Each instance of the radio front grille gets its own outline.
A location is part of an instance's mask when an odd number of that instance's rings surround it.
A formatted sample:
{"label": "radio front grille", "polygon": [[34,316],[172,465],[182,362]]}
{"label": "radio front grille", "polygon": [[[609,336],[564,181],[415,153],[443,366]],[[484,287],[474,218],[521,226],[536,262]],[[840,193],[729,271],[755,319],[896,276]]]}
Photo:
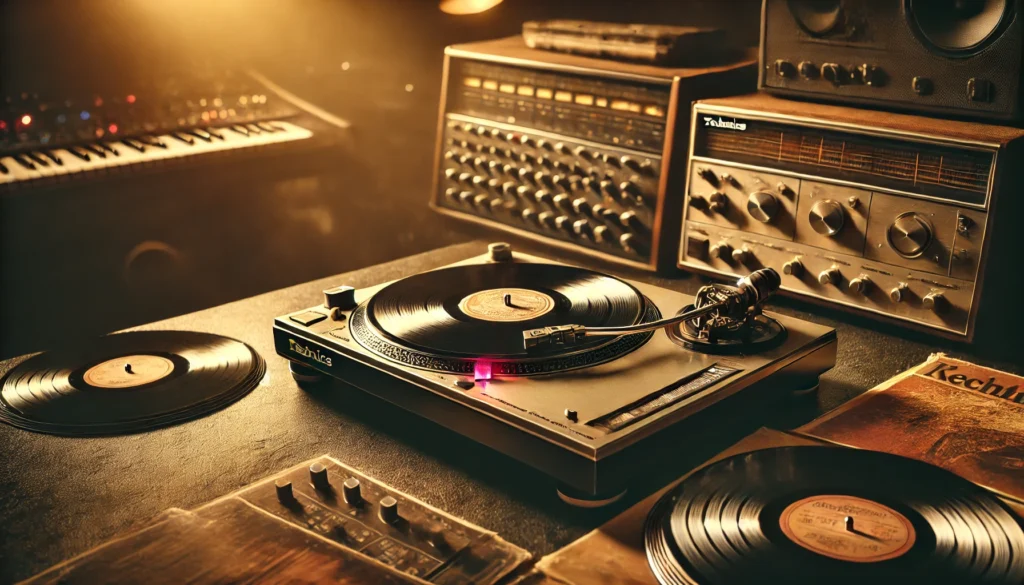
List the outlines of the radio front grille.
{"label": "radio front grille", "polygon": [[747,121],[745,130],[723,127],[701,126],[702,139],[697,142],[698,154],[726,160],[734,160],[871,184],[881,184],[896,189],[916,191],[941,196],[950,196],[968,203],[984,203],[992,169],[993,153],[945,147],[935,145],[757,121]]}

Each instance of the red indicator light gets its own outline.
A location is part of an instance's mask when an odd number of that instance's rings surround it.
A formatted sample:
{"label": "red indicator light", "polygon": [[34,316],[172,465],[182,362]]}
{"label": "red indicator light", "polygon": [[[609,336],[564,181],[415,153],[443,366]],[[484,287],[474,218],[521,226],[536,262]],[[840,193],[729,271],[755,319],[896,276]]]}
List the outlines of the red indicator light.
{"label": "red indicator light", "polygon": [[103,99],[99,97],[96,97],[94,101],[95,106],[100,108],[103,104]]}
{"label": "red indicator light", "polygon": [[492,377],[492,366],[490,362],[484,361],[477,361],[474,365],[474,379],[479,381],[486,380],[490,380]]}
{"label": "red indicator light", "polygon": [[108,132],[112,134],[114,134],[118,132],[118,126],[115,124],[110,124],[108,127]]}
{"label": "red indicator light", "polygon": [[7,129],[7,125],[6,121],[0,120],[0,130],[5,130]]}
{"label": "red indicator light", "polygon": [[32,122],[32,117],[28,114],[24,114],[20,119],[21,124],[25,126],[29,126]]}
{"label": "red indicator light", "polygon": [[134,104],[136,101],[136,96],[133,94],[129,94],[126,98],[126,102],[129,104]]}

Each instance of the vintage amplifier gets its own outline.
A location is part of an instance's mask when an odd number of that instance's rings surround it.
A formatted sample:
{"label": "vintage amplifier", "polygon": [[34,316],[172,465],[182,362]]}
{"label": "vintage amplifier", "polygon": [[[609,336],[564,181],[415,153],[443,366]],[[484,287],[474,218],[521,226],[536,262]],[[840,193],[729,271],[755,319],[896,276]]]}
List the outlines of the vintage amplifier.
{"label": "vintage amplifier", "polygon": [[753,91],[757,80],[754,52],[705,68],[678,69],[635,64],[529,49],[518,36],[505,39],[447,47],[446,52],[434,180],[431,205],[442,213],[511,231],[529,238],[579,250],[617,262],[649,270],[673,265],[681,215],[689,105],[693,99]]}
{"label": "vintage amplifier", "polygon": [[694,105],[685,215],[678,266],[708,274],[732,277],[769,266],[783,273],[782,290],[793,295],[838,305],[960,339],[972,339],[986,279],[986,321],[1010,334],[1008,317],[1019,314],[1020,271],[1009,262],[1020,262],[1021,173],[1024,130],[1013,128],[784,100],[761,94],[700,101]]}

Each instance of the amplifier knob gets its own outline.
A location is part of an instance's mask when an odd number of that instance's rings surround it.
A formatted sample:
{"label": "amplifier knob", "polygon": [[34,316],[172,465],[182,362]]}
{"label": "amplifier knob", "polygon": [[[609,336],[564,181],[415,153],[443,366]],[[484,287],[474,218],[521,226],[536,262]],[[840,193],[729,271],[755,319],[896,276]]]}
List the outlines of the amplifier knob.
{"label": "amplifier knob", "polygon": [[721,213],[728,207],[728,198],[724,193],[716,191],[709,196],[709,204],[708,206],[711,211]]}
{"label": "amplifier knob", "polygon": [[762,223],[767,223],[771,222],[778,211],[779,206],[778,201],[775,196],[766,191],[757,191],[750,194],[748,198],[747,209],[748,213],[756,220]]}
{"label": "amplifier knob", "polygon": [[522,199],[526,201],[532,201],[534,198],[534,194],[533,190],[529,187],[524,185],[525,186],[519,186],[516,190],[517,196]]}
{"label": "amplifier knob", "polygon": [[836,87],[842,85],[847,74],[843,67],[835,63],[826,63],[821,66],[821,74],[824,79]]}
{"label": "amplifier knob", "polygon": [[572,206],[575,211],[580,214],[591,216],[593,216],[593,210],[591,205],[586,199],[581,197],[576,199],[572,202]]}
{"label": "amplifier knob", "polygon": [[628,195],[629,202],[639,206],[643,204],[641,189],[633,181],[624,181],[619,184],[619,189],[624,195],[625,200]]}
{"label": "amplifier knob", "polygon": [[342,487],[343,491],[343,495],[345,502],[353,506],[359,506],[363,503],[361,492],[360,483],[358,479],[354,477],[346,479]]}
{"label": "amplifier knob", "polygon": [[570,154],[572,151],[565,143],[561,142],[554,145],[554,150],[561,154],[566,155]]}
{"label": "amplifier knob", "polygon": [[608,165],[616,168],[620,168],[622,164],[620,158],[613,154],[606,154],[601,155],[601,159]]}
{"label": "amplifier knob", "polygon": [[529,223],[537,223],[537,214],[535,210],[528,207],[523,209],[520,214],[524,222]]}
{"label": "amplifier knob", "polygon": [[331,486],[329,481],[327,468],[322,463],[312,463],[309,468],[309,472],[312,485],[317,491],[326,492],[331,491]]}
{"label": "amplifier knob", "polygon": [[929,222],[914,212],[907,212],[898,216],[890,226],[887,233],[887,239],[890,246],[897,254],[906,258],[913,258],[922,255],[931,241],[932,237],[932,229]]}
{"label": "amplifier knob", "polygon": [[871,279],[866,275],[862,275],[850,280],[848,287],[850,291],[859,294],[866,296],[869,292],[871,287]]}
{"label": "amplifier knob", "polygon": [[474,206],[479,208],[483,208],[485,203],[489,202],[489,196],[485,194],[478,194],[473,198],[473,202]]}
{"label": "amplifier knob", "polygon": [[581,219],[574,222],[572,226],[574,233],[579,236],[593,239],[594,231],[590,224],[589,220],[585,219]]}
{"label": "amplifier knob", "polygon": [[792,78],[796,76],[797,68],[791,62],[781,59],[775,61],[774,66],[775,71],[778,76],[784,78]]}
{"label": "amplifier knob", "polygon": [[885,76],[883,70],[868,64],[861,64],[856,69],[856,74],[860,81],[862,83],[869,86],[880,86],[884,84]]}
{"label": "amplifier knob", "polygon": [[470,166],[473,159],[470,155],[466,154],[461,156],[457,159],[459,164],[465,166]]}
{"label": "amplifier knob", "polygon": [[889,292],[889,297],[892,302],[897,303],[901,302],[904,296],[908,290],[908,285],[905,283],[899,283],[896,287],[892,288]]}
{"label": "amplifier knob", "polygon": [[593,240],[597,243],[604,243],[608,241],[611,236],[610,232],[608,227],[603,225],[598,225],[593,228]]}
{"label": "amplifier knob", "polygon": [[498,178],[492,178],[487,181],[487,189],[491,192],[497,194],[501,192],[500,190],[501,182]]}
{"label": "amplifier knob", "polygon": [[572,211],[573,209],[572,201],[568,195],[564,194],[560,194],[553,197],[552,202],[555,206],[566,211]]}
{"label": "amplifier knob", "polygon": [[651,176],[655,174],[657,170],[655,165],[649,160],[645,160],[640,164],[639,173]]}
{"label": "amplifier knob", "polygon": [[535,145],[535,141],[527,135],[521,135],[519,138],[519,143],[524,146],[531,147]]}
{"label": "amplifier knob", "polygon": [[517,176],[518,170],[514,165],[505,163],[502,167],[502,173],[510,178],[515,179],[518,175]]}
{"label": "amplifier knob", "polygon": [[623,250],[627,252],[633,252],[637,251],[638,242],[637,238],[634,234],[630,233],[626,233],[621,235],[619,239],[619,243]]}
{"label": "amplifier knob", "polygon": [[813,62],[807,61],[801,61],[798,66],[800,75],[807,79],[817,79],[819,75],[819,68]]}
{"label": "amplifier knob", "polygon": [[553,201],[553,197],[548,191],[544,190],[538,190],[534,195],[535,201],[540,204],[551,205]]}
{"label": "amplifier knob", "polygon": [[515,182],[511,181],[505,181],[501,186],[501,191],[505,196],[510,197],[514,197],[516,194],[516,190],[517,186]]}
{"label": "amplifier knob", "polygon": [[930,292],[923,297],[922,302],[923,307],[937,313],[943,312],[946,308],[947,304],[946,298],[942,292]]}
{"label": "amplifier knob", "polygon": [[444,195],[446,199],[449,203],[457,203],[457,190],[453,188],[449,188],[445,190]]}
{"label": "amplifier knob", "polygon": [[458,175],[457,181],[465,185],[469,185],[473,177],[473,175],[469,173],[462,173]]}
{"label": "amplifier knob", "polygon": [[620,158],[622,166],[626,167],[636,172],[640,172],[642,165],[637,159],[628,156],[624,156]]}
{"label": "amplifier knob", "polygon": [[842,277],[841,272],[834,266],[819,273],[818,277],[818,281],[820,285],[838,284]]}
{"label": "amplifier knob", "polygon": [[783,264],[783,273],[786,275],[793,276],[798,278],[802,276],[804,269],[802,262],[798,259],[795,258]]}
{"label": "amplifier knob", "polygon": [[454,161],[458,155],[454,152],[456,151],[448,150],[443,155],[444,160],[449,161]]}
{"label": "amplifier knob", "polygon": [[723,241],[712,246],[710,252],[712,257],[724,260],[729,260],[732,248],[728,243]]}
{"label": "amplifier knob", "polygon": [[538,214],[537,219],[540,224],[545,227],[550,228],[555,228],[555,216],[553,213],[545,211]]}
{"label": "amplifier knob", "polygon": [[748,249],[736,249],[732,251],[731,256],[734,261],[740,264],[745,264],[751,258],[751,254]]}
{"label": "amplifier knob", "polygon": [[280,503],[286,506],[292,506],[296,501],[294,494],[292,483],[286,480],[277,480],[275,484],[277,498]]}
{"label": "amplifier knob", "polygon": [[502,165],[498,160],[492,160],[487,163],[487,169],[490,174],[494,176],[500,175],[502,171]]}
{"label": "amplifier knob", "polygon": [[483,176],[473,176],[473,178],[471,181],[472,186],[476,189],[481,190],[485,190],[487,187],[487,178]]}
{"label": "amplifier knob", "polygon": [[531,182],[533,178],[533,174],[529,168],[524,167],[517,170],[517,175],[519,180],[523,183]]}
{"label": "amplifier knob", "polygon": [[699,169],[698,174],[702,178],[713,187],[718,188],[720,184],[719,178],[713,169],[707,167]]}
{"label": "amplifier knob", "polygon": [[619,223],[624,227],[639,231],[645,229],[645,227],[640,219],[634,211],[627,211],[619,215]]}
{"label": "amplifier knob", "polygon": [[600,181],[594,179],[590,177],[584,177],[581,181],[582,185],[597,194],[601,194],[600,185]]}
{"label": "amplifier knob", "polygon": [[920,77],[919,76],[912,79],[912,89],[917,96],[926,96],[931,94],[934,88],[933,83],[930,78]]}
{"label": "amplifier knob", "polygon": [[386,496],[380,500],[378,514],[380,520],[387,524],[393,524],[397,522],[399,518],[398,502],[393,496]]}
{"label": "amplifier knob", "polygon": [[573,230],[573,221],[569,216],[562,215],[555,218],[555,226],[559,229],[566,232],[571,236],[575,236],[575,232]]}
{"label": "amplifier knob", "polygon": [[496,140],[500,138],[501,136],[501,132],[500,130],[496,128],[492,128],[489,132],[489,134],[491,138]]}
{"label": "amplifier knob", "polygon": [[812,228],[817,233],[825,236],[832,237],[839,233],[843,226],[845,221],[845,213],[841,205],[834,201],[825,199],[817,202],[812,206],[809,215],[809,222]]}
{"label": "amplifier knob", "polygon": [[557,186],[565,192],[573,191],[573,185],[569,178],[563,175],[556,175],[550,179],[553,186]]}
{"label": "amplifier knob", "polygon": [[447,180],[453,180],[451,181],[457,180],[457,170],[454,168],[447,168],[444,173]]}
{"label": "amplifier knob", "polygon": [[464,205],[469,204],[475,194],[471,191],[463,191],[459,193],[459,201]]}
{"label": "amplifier knob", "polygon": [[534,178],[535,183],[539,185],[546,185],[549,187],[554,187],[554,181],[551,175],[543,171],[535,173]]}
{"label": "amplifier knob", "polygon": [[542,139],[537,139],[536,146],[541,149],[549,151],[553,150],[553,145],[549,141]]}
{"label": "amplifier knob", "polygon": [[595,157],[594,153],[589,150],[583,146],[579,146],[574,149],[574,153],[576,157],[582,158],[586,160],[593,160]]}
{"label": "amplifier knob", "polygon": [[500,198],[492,198],[488,203],[489,210],[493,213],[500,211],[504,208],[505,204],[504,200]]}
{"label": "amplifier knob", "polygon": [[528,152],[524,152],[519,154],[519,159],[522,163],[527,164],[535,165],[537,162],[537,158],[532,154]]}
{"label": "amplifier knob", "polygon": [[618,187],[610,180],[603,180],[599,183],[601,191],[610,197],[617,200],[619,199],[621,194]]}

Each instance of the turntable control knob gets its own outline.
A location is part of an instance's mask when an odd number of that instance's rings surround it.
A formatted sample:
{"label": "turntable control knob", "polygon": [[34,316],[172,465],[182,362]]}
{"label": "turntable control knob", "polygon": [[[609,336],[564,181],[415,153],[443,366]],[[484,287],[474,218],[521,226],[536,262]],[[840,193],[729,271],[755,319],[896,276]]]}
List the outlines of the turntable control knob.
{"label": "turntable control knob", "polygon": [[378,514],[381,521],[387,524],[393,524],[398,521],[399,517],[398,502],[393,496],[386,496],[379,501],[379,510]]}
{"label": "turntable control knob", "polygon": [[577,213],[590,216],[593,216],[593,209],[590,203],[584,198],[581,197],[573,200],[572,205],[573,208]]}
{"label": "turntable control knob", "polygon": [[839,233],[845,222],[845,212],[840,204],[832,200],[825,199],[817,202],[813,205],[809,213],[809,222],[813,230],[819,234],[829,237],[832,237]]}
{"label": "turntable control knob", "polygon": [[590,224],[589,220],[585,219],[579,219],[572,224],[574,233],[579,236],[593,239],[594,231]]}
{"label": "turntable control knob", "polygon": [[296,500],[294,495],[292,483],[286,480],[279,480],[275,482],[275,486],[277,498],[280,503],[287,506],[294,504]]}
{"label": "turntable control knob", "polygon": [[741,264],[745,264],[751,258],[751,254],[748,249],[743,248],[741,249],[735,249],[731,252],[731,256],[734,261]]}
{"label": "turntable control knob", "polygon": [[552,202],[555,206],[566,211],[573,211],[573,207],[571,198],[565,194],[560,194],[553,197]]}
{"label": "turntable control knob", "polygon": [[311,482],[316,490],[321,491],[330,491],[331,487],[329,481],[327,468],[322,464],[317,462],[310,465],[309,470]]}
{"label": "turntable control knob", "polygon": [[803,274],[804,270],[802,263],[799,259],[793,259],[783,264],[783,273],[786,275],[793,276],[799,278]]}
{"label": "turntable control knob", "polygon": [[608,241],[611,236],[609,232],[609,227],[602,225],[598,225],[593,228],[593,238],[595,242],[599,243],[603,243]]}
{"label": "turntable control knob", "polygon": [[342,286],[323,290],[324,300],[324,306],[329,309],[337,308],[343,310],[348,310],[354,308],[357,304],[355,297],[355,289],[350,286]]}
{"label": "turntable control knob", "polygon": [[545,227],[550,228],[555,228],[555,217],[553,213],[545,211],[538,214],[537,219],[539,223]]}
{"label": "turntable control knob", "polygon": [[871,279],[866,275],[863,274],[850,280],[848,287],[851,292],[857,293],[865,296],[869,293],[871,286]]}
{"label": "turntable control knob", "polygon": [[923,307],[937,313],[943,312],[946,309],[947,303],[945,296],[942,292],[930,292],[923,297],[922,302]]}
{"label": "turntable control knob", "polygon": [[709,196],[709,204],[708,206],[710,210],[721,214],[728,206],[728,198],[723,192],[716,191]]}
{"label": "turntable control knob", "polygon": [[909,287],[906,283],[899,283],[896,287],[892,288],[889,292],[889,297],[892,302],[897,303],[901,302],[904,296],[907,292]]}
{"label": "turntable control knob", "polygon": [[353,506],[360,506],[363,502],[361,491],[360,482],[356,477],[351,477],[346,479],[342,486],[343,492],[343,497],[346,503]]}
{"label": "turntable control knob", "polygon": [[819,75],[819,69],[812,61],[801,61],[798,66],[800,75],[807,79],[816,79]]}
{"label": "turntable control knob", "polygon": [[712,246],[710,252],[712,257],[727,261],[730,257],[732,248],[728,243],[723,241]]}
{"label": "turntable control knob", "polygon": [[932,229],[929,222],[914,212],[907,212],[898,216],[888,229],[887,237],[890,247],[899,255],[908,258],[920,256],[932,241]]}
{"label": "turntable control knob", "polygon": [[821,74],[824,79],[835,86],[839,86],[843,83],[846,72],[842,66],[835,63],[826,63],[821,66]]}
{"label": "turntable control knob", "polygon": [[762,223],[768,223],[772,221],[778,211],[779,206],[778,201],[774,195],[766,191],[755,191],[749,195],[747,205],[748,212],[752,218]]}
{"label": "turntable control knob", "polygon": [[818,274],[818,281],[820,285],[838,284],[841,279],[841,272],[834,266],[822,271]]}
{"label": "turntable control knob", "polygon": [[552,203],[553,199],[552,195],[548,191],[541,189],[534,194],[534,198],[537,203],[542,204],[550,205]]}

